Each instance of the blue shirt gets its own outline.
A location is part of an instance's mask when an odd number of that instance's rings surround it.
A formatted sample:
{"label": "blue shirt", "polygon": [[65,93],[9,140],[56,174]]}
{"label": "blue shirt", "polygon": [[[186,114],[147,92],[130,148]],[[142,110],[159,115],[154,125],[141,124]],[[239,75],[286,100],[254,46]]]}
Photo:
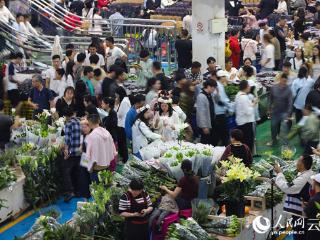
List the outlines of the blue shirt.
{"label": "blue shirt", "polygon": [[94,86],[93,85],[91,81],[91,80],[84,76],[84,77],[81,78],[85,83],[88,89],[91,96],[95,96]]}
{"label": "blue shirt", "polygon": [[65,134],[65,143],[68,147],[68,149],[70,156],[80,156],[81,135],[81,131],[80,122],[77,118],[73,117],[66,123],[64,130]]}
{"label": "blue shirt", "polygon": [[45,87],[44,86],[40,92],[38,89],[34,88],[31,91],[29,97],[33,103],[38,104],[38,109],[35,110],[34,113],[35,114],[41,113],[44,109],[50,110],[50,100],[51,102],[54,98],[51,91]]}
{"label": "blue shirt", "polygon": [[126,135],[128,139],[132,140],[132,126],[137,115],[137,111],[134,106],[132,107],[131,107],[126,115],[125,124],[125,129]]}
{"label": "blue shirt", "polygon": [[293,105],[294,105],[295,108],[301,110],[304,108],[306,100],[308,94],[311,90],[315,82],[316,81],[311,78],[307,78],[309,79],[304,78],[302,79],[298,78],[293,81],[291,88],[294,101]]}
{"label": "blue shirt", "polygon": [[[229,107],[230,101],[225,91],[224,85],[217,81],[217,88],[219,92],[219,94],[215,93],[213,97],[214,97],[215,113],[216,115],[220,115],[225,114]],[[217,103],[219,102],[220,104]]]}

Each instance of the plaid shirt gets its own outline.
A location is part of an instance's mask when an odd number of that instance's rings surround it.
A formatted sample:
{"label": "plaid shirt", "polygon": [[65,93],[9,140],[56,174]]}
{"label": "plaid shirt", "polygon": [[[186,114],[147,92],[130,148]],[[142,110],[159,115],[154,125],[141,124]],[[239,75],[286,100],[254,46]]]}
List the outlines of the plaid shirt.
{"label": "plaid shirt", "polygon": [[73,117],[66,123],[64,131],[65,133],[65,143],[68,147],[68,149],[70,156],[80,156],[81,135],[81,131],[80,122],[77,118]]}
{"label": "plaid shirt", "polygon": [[191,69],[187,69],[186,71],[185,69],[185,73],[186,79],[192,82],[197,81],[195,80],[200,80],[201,83],[203,79],[202,80],[202,76],[201,72],[194,74],[191,72]]}

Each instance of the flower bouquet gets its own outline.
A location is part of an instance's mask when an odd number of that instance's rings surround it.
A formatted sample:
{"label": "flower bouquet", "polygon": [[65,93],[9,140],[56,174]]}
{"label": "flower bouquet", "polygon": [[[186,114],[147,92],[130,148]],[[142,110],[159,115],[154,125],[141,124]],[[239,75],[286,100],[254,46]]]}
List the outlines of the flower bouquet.
{"label": "flower bouquet", "polygon": [[288,161],[292,160],[296,152],[296,151],[295,147],[287,146],[289,145],[285,145],[281,147],[281,158],[286,161]]}
{"label": "flower bouquet", "polygon": [[241,159],[233,157],[231,157],[226,161],[221,161],[221,167],[217,169],[217,173],[220,177],[222,183],[219,187],[221,194],[221,198],[226,204],[226,216],[235,215],[239,217],[244,217],[244,197],[251,189],[253,182],[260,174],[256,172],[245,166]]}

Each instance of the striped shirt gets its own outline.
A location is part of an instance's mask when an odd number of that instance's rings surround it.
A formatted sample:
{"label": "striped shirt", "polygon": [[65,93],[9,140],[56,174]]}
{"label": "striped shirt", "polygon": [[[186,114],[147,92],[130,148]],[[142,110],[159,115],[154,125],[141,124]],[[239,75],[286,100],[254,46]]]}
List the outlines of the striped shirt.
{"label": "striped shirt", "polygon": [[[119,212],[131,212],[131,203],[130,198],[127,193],[126,193],[121,196],[119,204]],[[149,195],[145,193],[145,199],[142,194],[140,194],[136,197],[134,199],[137,203],[138,204],[144,204],[146,199],[147,207],[151,207],[152,205],[152,203]]]}

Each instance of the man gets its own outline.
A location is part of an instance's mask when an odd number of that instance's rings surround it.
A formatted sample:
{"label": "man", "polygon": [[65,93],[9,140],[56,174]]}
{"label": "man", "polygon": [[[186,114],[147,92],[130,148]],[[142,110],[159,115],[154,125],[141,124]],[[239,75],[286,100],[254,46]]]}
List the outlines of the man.
{"label": "man", "polygon": [[74,82],[76,82],[81,79],[83,73],[84,65],[86,57],[86,54],[84,53],[80,53],[76,56],[76,60],[77,60],[73,70],[74,72]]}
{"label": "man", "polygon": [[187,80],[194,86],[198,85],[202,82],[201,67],[201,63],[196,61],[194,62],[192,62],[191,68],[186,70],[185,71],[185,75]]}
{"label": "man", "polygon": [[182,26],[183,29],[187,30],[190,36],[192,35],[192,15],[191,11],[189,12],[188,13],[188,14],[183,17]]}
{"label": "man", "polygon": [[30,93],[28,100],[29,105],[34,109],[33,116],[34,116],[40,113],[45,109],[49,110],[52,107],[54,107],[54,101],[53,103],[54,98],[51,91],[43,86],[43,80],[40,74],[37,74],[32,77],[32,86],[33,88]]}
{"label": "man", "polygon": [[66,72],[66,67],[68,62],[70,61],[74,62],[74,60],[76,53],[74,50],[70,49],[68,49],[67,51],[66,49],[66,54],[65,58],[62,63],[62,67]]}
{"label": "man", "polygon": [[0,133],[1,131],[0,138],[0,150],[5,150],[5,146],[10,140],[11,132],[11,128],[13,125],[13,121],[11,117],[7,115],[4,114],[4,104],[3,100],[0,99]]}
{"label": "man", "polygon": [[138,112],[137,112],[139,108],[143,107],[145,103],[145,96],[140,94],[137,95],[133,97],[133,104],[126,115],[125,122],[125,127],[126,137],[130,140],[132,140],[132,127]]}
{"label": "man", "polygon": [[[319,225],[319,221],[317,217],[320,211],[317,206],[318,205],[315,205],[320,203],[320,175],[318,172],[318,174],[311,176],[312,182],[312,188],[315,194],[310,198],[307,204],[304,208],[304,212],[306,217],[308,218],[307,223],[304,223],[309,227],[307,228],[311,227],[312,223],[314,227]],[[306,238],[306,240],[309,240],[320,239],[320,231],[316,228],[312,228],[312,230],[307,231]]]}
{"label": "man", "polygon": [[223,87],[227,85],[227,75],[224,70],[219,70],[217,73],[217,89],[215,93],[213,95],[215,102],[214,100],[215,118],[215,124],[213,132],[213,146],[217,146],[221,140],[221,142],[223,146],[227,146],[229,143],[229,136],[228,127],[227,114],[228,108],[230,105],[230,101],[225,91],[225,87]]}
{"label": "man", "polygon": [[204,144],[212,144],[213,146],[213,130],[215,126],[215,115],[214,102],[212,96],[212,95],[215,90],[217,86],[217,85],[216,81],[212,80],[208,80],[203,83],[203,88],[201,92],[197,97],[196,102],[196,115],[197,125],[201,130],[200,129],[201,138],[200,142]]}
{"label": "man", "polygon": [[175,44],[175,48],[177,52],[178,57],[177,55],[178,67],[180,69],[188,69],[191,67],[192,63],[192,42],[188,37],[189,34],[187,30],[183,29],[181,32],[181,38],[176,40]]}
{"label": "man", "polygon": [[216,64],[216,59],[214,57],[210,57],[207,59],[207,63],[208,67],[204,74],[203,75],[203,80],[210,80],[213,74],[217,71],[218,67]]}
{"label": "man", "polygon": [[79,176],[79,167],[81,155],[81,131],[80,122],[77,118],[73,108],[67,108],[65,115],[66,119],[66,123],[64,129],[65,136],[64,154],[63,169],[64,187],[66,194],[64,201],[68,202],[74,197],[76,192],[77,192],[78,188],[77,184]]}
{"label": "man", "polygon": [[251,152],[253,152],[254,142],[254,137],[253,124],[255,121],[255,117],[254,108],[258,102],[257,98],[253,103],[249,98],[248,94],[251,90],[251,88],[247,80],[242,80],[239,85],[239,91],[236,96],[235,99],[235,104],[236,122],[238,126],[237,128],[241,130],[244,133],[243,142],[245,144],[250,148]]}
{"label": "man", "polygon": [[[286,18],[285,16],[281,16],[277,24],[274,29],[275,35],[278,40],[279,40],[281,53],[281,58],[282,60],[285,59],[286,43],[286,34],[285,29],[284,29],[287,23],[286,22]],[[281,68],[282,63],[280,60],[280,66]]]}
{"label": "man", "polygon": [[21,44],[25,43],[28,39],[28,33],[29,33],[26,26],[24,22],[24,15],[21,13],[17,13],[16,16],[16,21],[12,24],[12,28],[13,28],[17,31],[16,35],[18,38],[20,44]]}
{"label": "man", "polygon": [[188,83],[188,82],[184,73],[179,71],[175,73],[175,82],[176,82],[175,86],[172,91],[172,96],[177,98],[180,99],[180,96],[181,92],[185,89]]}
{"label": "man", "polygon": [[117,7],[116,6],[115,11],[109,18],[111,24],[112,31],[112,35],[119,37],[122,37],[123,33],[123,27],[124,26],[120,25],[124,23],[124,17],[121,13],[121,8]]}
{"label": "man", "polygon": [[94,55],[91,55],[89,59],[90,63],[90,65],[94,70],[96,69],[100,69],[100,70],[102,73],[102,78],[105,78],[106,74],[103,68],[99,66],[99,56],[96,54],[92,54]]}
{"label": "man", "polygon": [[56,78],[56,70],[60,68],[61,68],[61,60],[59,55],[53,55],[52,58],[52,67],[45,71],[46,81],[46,87],[54,92],[54,95],[57,95],[59,90],[59,85],[60,81],[55,80]]}
{"label": "man", "polygon": [[90,65],[90,56],[95,55],[97,55],[99,58],[99,62],[98,60],[97,66],[101,67],[102,69],[105,65],[105,61],[104,58],[101,54],[97,53],[97,49],[96,45],[92,44],[89,47],[89,51],[87,55],[86,56],[85,65],[88,66]]}
{"label": "man", "polygon": [[106,76],[102,82],[101,89],[103,98],[110,97],[112,97],[112,94],[114,94],[115,90],[111,89],[111,85],[115,82],[116,70],[118,67],[115,65],[111,65],[113,66],[110,66],[108,73],[107,72]]}
{"label": "man", "polygon": [[107,68],[109,71],[110,66],[114,64],[117,59],[121,59],[124,62],[128,61],[127,60],[127,56],[121,49],[114,45],[114,38],[110,36],[106,38],[106,54]]}
{"label": "man", "polygon": [[[309,191],[311,184],[311,176],[315,175],[311,169],[313,161],[311,155],[302,155],[298,160],[296,165],[296,169],[298,173],[296,178],[291,182],[293,183],[288,183],[279,165],[278,164],[274,166],[274,172],[276,173],[275,184],[280,190],[286,194],[286,197],[283,210],[288,213],[292,215],[292,223],[299,220],[299,219],[303,218],[303,207],[302,202],[306,202],[310,200]],[[300,225],[296,226],[294,225],[292,230],[298,233],[294,235],[294,239],[305,239],[304,237],[306,233],[299,234],[299,232],[304,230]],[[304,219],[301,220],[304,221]]]}
{"label": "man", "polygon": [[11,53],[10,56],[10,62],[8,66],[8,80],[7,89],[8,97],[12,105],[12,107],[16,107],[20,101],[20,93],[18,89],[18,85],[21,83],[16,79],[16,69],[21,63],[23,58],[23,54],[20,52],[16,53]]}
{"label": "man", "polygon": [[160,80],[161,84],[161,89],[167,91],[169,91],[171,88],[169,80],[165,75],[162,70],[161,63],[162,62],[154,61],[152,65],[152,70],[153,74],[156,79]]}
{"label": "man", "polygon": [[259,5],[258,8],[259,12],[258,16],[260,19],[264,19],[268,17],[272,12],[273,14],[274,9],[276,9],[278,4],[277,0],[261,0]]}
{"label": "man", "polygon": [[288,120],[291,116],[292,102],[293,101],[291,88],[288,85],[288,74],[283,73],[279,79],[279,83],[271,87],[270,93],[269,110],[271,117],[271,131],[272,141],[266,145],[271,146],[277,144],[277,138],[280,132],[281,123]]}
{"label": "man", "polygon": [[0,0],[0,21],[7,23],[9,23],[9,20],[15,21],[15,19],[11,12],[9,10],[5,5],[5,1],[4,0]]}
{"label": "man", "polygon": [[93,82],[92,84],[92,80],[94,76],[94,69],[90,66],[86,66],[85,68],[84,66],[83,76],[81,78],[82,81],[86,83],[87,89],[88,89],[91,96],[95,96],[94,87]]}
{"label": "man", "polygon": [[239,31],[235,29],[232,29],[231,32],[231,36],[229,37],[230,49],[232,53],[230,57],[232,61],[233,65],[236,69],[239,69],[240,65],[240,56],[241,48],[239,42]]}
{"label": "man", "polygon": [[275,32],[272,28],[271,30],[270,28],[269,33],[270,34],[272,43],[274,46],[275,51],[274,52],[275,64],[275,68],[273,69],[277,70],[280,70],[281,56],[281,50],[280,43],[277,37],[276,36]]}
{"label": "man", "polygon": [[285,63],[284,61],[282,68],[282,72],[281,72],[276,75],[276,82],[277,84],[280,80],[282,74],[286,74],[288,78],[288,80],[287,84],[289,87],[291,86],[293,82],[297,77],[296,73],[291,70],[292,64],[290,62],[286,61]]}
{"label": "man", "polygon": [[86,151],[88,159],[88,164],[87,168],[90,173],[91,177],[91,181],[98,182],[98,172],[108,169],[112,160],[114,160],[117,154],[113,139],[110,133],[104,128],[100,126],[100,119],[99,115],[93,114],[88,116],[88,121],[91,132],[86,138],[87,147]]}
{"label": "man", "polygon": [[310,91],[308,95],[307,96],[306,100],[306,104],[308,104],[315,108],[316,108],[320,109],[320,78],[318,78],[314,85],[314,90]]}
{"label": "man", "polygon": [[70,5],[70,10],[72,9],[78,16],[82,16],[82,10],[84,7],[84,2],[81,0],[74,0]]}

